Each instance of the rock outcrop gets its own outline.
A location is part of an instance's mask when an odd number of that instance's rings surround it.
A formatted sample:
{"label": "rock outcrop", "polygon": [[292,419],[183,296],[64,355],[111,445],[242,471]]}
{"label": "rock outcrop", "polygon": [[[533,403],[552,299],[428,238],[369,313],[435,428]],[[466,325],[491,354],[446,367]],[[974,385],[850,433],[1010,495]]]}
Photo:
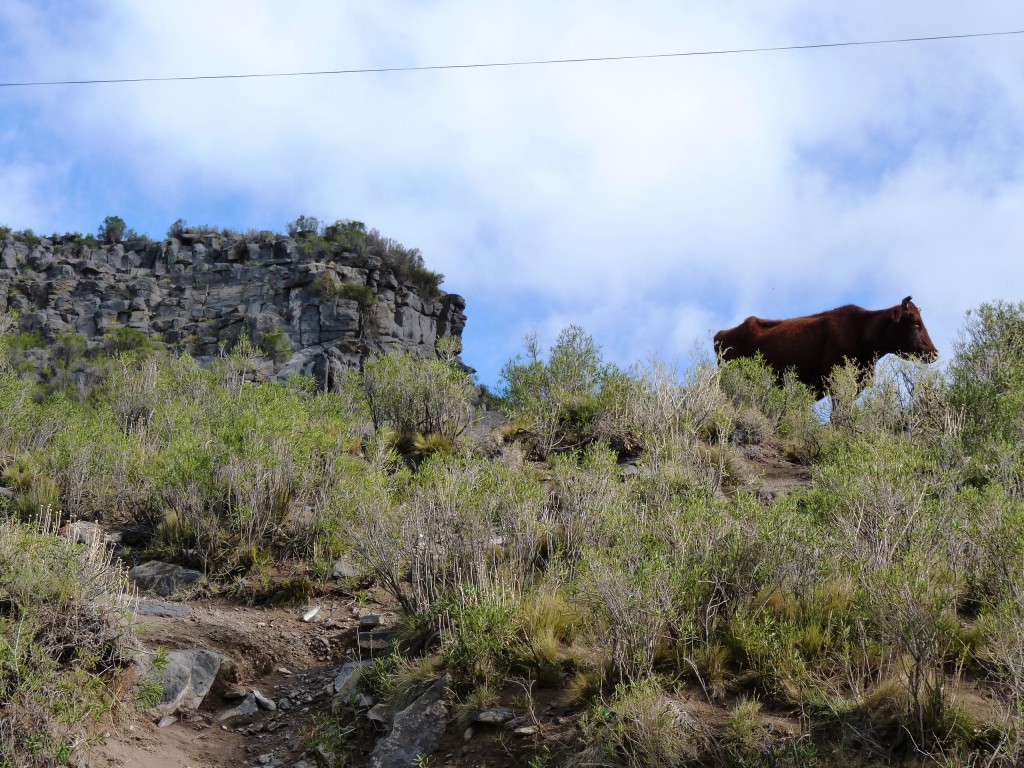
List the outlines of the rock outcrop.
{"label": "rock outcrop", "polygon": [[89,245],[76,235],[30,243],[10,237],[0,241],[0,310],[15,316],[22,331],[39,331],[51,339],[62,333],[79,334],[94,343],[112,328],[123,327],[150,334],[201,359],[219,355],[225,342],[229,349],[244,332],[274,359],[263,367],[267,378],[280,379],[294,373],[313,375],[326,387],[334,370],[359,366],[369,354],[403,350],[422,357],[435,357],[437,339],[450,335],[460,340],[465,321],[465,302],[460,296],[418,287],[376,256],[346,252],[312,241],[287,237],[191,236],[187,234],[161,242],[139,241],[103,246]]}

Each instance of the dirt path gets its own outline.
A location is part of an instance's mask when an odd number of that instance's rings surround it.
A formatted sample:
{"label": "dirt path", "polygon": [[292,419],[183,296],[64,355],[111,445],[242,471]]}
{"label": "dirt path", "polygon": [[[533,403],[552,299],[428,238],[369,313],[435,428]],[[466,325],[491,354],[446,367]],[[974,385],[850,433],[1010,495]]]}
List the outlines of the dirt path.
{"label": "dirt path", "polygon": [[[200,712],[161,729],[144,717],[110,730],[107,743],[97,751],[90,765],[132,768],[236,768],[240,766],[292,766],[302,758],[307,737],[317,726],[317,718],[330,712],[330,690],[326,690],[340,665],[357,657],[357,617],[350,601],[328,598],[317,603],[322,606],[316,622],[302,623],[303,609],[244,607],[219,600],[190,601],[188,616],[168,618],[152,616],[140,617],[139,637],[147,649],[181,650],[202,647],[227,655],[215,687]],[[216,716],[233,705],[231,699],[248,693],[255,688],[279,705],[277,712],[261,712],[221,724]]]}

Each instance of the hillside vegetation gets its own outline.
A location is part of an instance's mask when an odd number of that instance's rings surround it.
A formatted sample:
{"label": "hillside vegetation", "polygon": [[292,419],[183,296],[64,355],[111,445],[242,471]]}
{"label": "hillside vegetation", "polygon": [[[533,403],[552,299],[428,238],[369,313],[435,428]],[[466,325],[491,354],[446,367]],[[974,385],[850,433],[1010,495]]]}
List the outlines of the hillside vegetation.
{"label": "hillside vegetation", "polygon": [[[76,549],[36,521],[43,510],[141,530],[146,544],[121,553],[129,559],[161,558],[202,569],[212,589],[253,601],[298,601],[325,588],[336,559],[356,562],[366,576],[351,588],[376,585],[402,612],[401,653],[378,661],[362,685],[397,710],[445,671],[463,718],[490,704],[510,704],[540,727],[530,766],[677,766],[1020,765],[1024,755],[1024,304],[993,303],[970,314],[947,370],[901,362],[884,365],[874,384],[858,396],[856,370],[839,368],[833,376],[830,420],[820,417],[811,393],[793,380],[780,387],[758,361],[698,362],[681,375],[658,359],[625,371],[606,363],[592,337],[570,326],[546,352],[534,338],[504,369],[499,394],[474,411],[472,380],[454,363],[395,354],[371,360],[332,392],[319,392],[307,378],[271,385],[246,379],[255,350],[244,343],[210,367],[143,347],[101,355],[95,382],[85,389],[19,372],[19,335],[5,336],[0,384],[3,511],[0,548],[0,765],[49,765],[69,762],[103,721],[136,696],[122,680],[131,638],[123,629],[121,567]],[[767,487],[758,476],[769,457],[802,466],[811,478],[789,493]],[[354,712],[342,709],[326,730],[340,765],[352,764],[344,743],[364,726]],[[545,718],[541,700],[559,703],[558,727]]]}

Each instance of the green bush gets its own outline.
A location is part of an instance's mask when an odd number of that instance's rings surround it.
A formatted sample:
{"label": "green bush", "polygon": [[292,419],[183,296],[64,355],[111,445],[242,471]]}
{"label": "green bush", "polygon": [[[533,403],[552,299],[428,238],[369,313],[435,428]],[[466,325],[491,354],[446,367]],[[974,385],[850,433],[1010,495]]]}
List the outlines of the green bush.
{"label": "green bush", "polygon": [[111,355],[130,353],[143,357],[153,353],[156,349],[156,344],[150,335],[138,329],[124,326],[112,325],[104,331],[101,341],[101,347],[106,354]]}
{"label": "green bush", "polygon": [[595,756],[588,764],[604,764],[604,760],[614,760],[614,764],[634,768],[670,768],[689,763],[704,753],[707,743],[707,733],[700,721],[684,702],[669,695],[656,679],[651,678],[632,684],[620,684],[609,701],[594,708],[585,722],[585,732],[591,742],[605,754]]}
{"label": "green bush", "polygon": [[365,246],[366,226],[363,222],[346,219],[341,219],[325,227],[323,236],[326,241],[334,245],[343,252],[352,252],[361,253]]}
{"label": "green bush", "polygon": [[538,338],[533,334],[526,338],[527,357],[518,356],[504,366],[501,373],[502,399],[503,407],[514,422],[529,433],[537,453],[544,457],[556,452],[574,449],[593,441],[598,417],[609,401],[606,388],[616,371],[614,367],[604,363],[600,349],[591,336],[578,326],[570,326],[561,332],[546,361],[542,358]]}
{"label": "green bush", "polygon": [[120,671],[128,666],[136,648],[128,599],[130,588],[125,570],[113,564],[103,546],[81,547],[55,535],[52,525],[27,526],[0,519],[0,663],[0,699],[3,715],[0,731],[0,764],[30,768],[72,764],[85,759],[88,748],[116,704],[130,704],[135,694],[118,680]]}
{"label": "green bush", "polygon": [[138,238],[137,233],[132,229],[128,228],[124,220],[117,216],[107,216],[99,228],[97,234],[102,243],[109,245],[113,245],[121,242],[124,240],[133,240]]}
{"label": "green bush", "polygon": [[358,382],[375,430],[386,427],[396,430],[401,445],[407,445],[418,435],[437,434],[454,441],[461,435],[469,423],[472,383],[468,375],[453,364],[440,359],[422,359],[410,354],[391,353],[367,361]]}
{"label": "green bush", "polygon": [[86,338],[82,334],[68,333],[60,333],[55,336],[50,348],[51,359],[59,363],[63,368],[67,369],[84,360],[88,347]]}
{"label": "green bush", "polygon": [[1024,438],[1024,303],[993,302],[981,305],[977,310],[968,314],[962,334],[954,349],[954,357],[949,367],[950,387],[950,402],[965,413],[967,436],[975,446],[987,441],[1005,441],[1017,443]]}
{"label": "green bush", "polygon": [[348,282],[344,282],[338,288],[337,295],[342,298],[349,300],[356,301],[359,306],[361,311],[367,311],[373,308],[378,302],[378,297],[375,291],[368,285],[360,283]]}
{"label": "green bush", "polygon": [[293,349],[293,344],[290,338],[282,328],[275,328],[264,334],[259,344],[260,348],[274,363],[279,364],[284,363],[292,357]]}
{"label": "green bush", "polygon": [[28,247],[33,248],[39,244],[41,237],[35,234],[32,229],[27,228],[23,230],[15,231],[10,235],[16,240],[25,243]]}
{"label": "green bush", "polygon": [[300,215],[293,221],[287,223],[287,231],[290,237],[316,236],[320,234],[321,230],[321,223],[317,217],[304,215]]}
{"label": "green bush", "polygon": [[814,412],[815,395],[791,374],[786,374],[781,387],[774,373],[759,356],[754,358],[741,358],[723,363],[720,367],[720,388],[732,403],[735,413],[732,439],[741,444],[755,444],[776,442],[805,459],[813,455],[816,448],[814,440],[820,427]]}
{"label": "green bush", "polygon": [[407,248],[391,238],[384,237],[378,230],[373,229],[363,234],[364,252],[376,257],[401,280],[408,281],[414,285],[426,296],[431,297],[439,295],[439,287],[444,279],[443,275],[426,268],[422,254],[417,248]]}
{"label": "green bush", "polygon": [[187,222],[183,218],[179,218],[173,222],[168,229],[167,234],[167,239],[178,238],[188,230]]}
{"label": "green bush", "polygon": [[342,284],[343,284],[339,277],[334,273],[329,271],[322,271],[313,279],[312,288],[315,294],[324,299],[329,299],[337,297],[340,293]]}

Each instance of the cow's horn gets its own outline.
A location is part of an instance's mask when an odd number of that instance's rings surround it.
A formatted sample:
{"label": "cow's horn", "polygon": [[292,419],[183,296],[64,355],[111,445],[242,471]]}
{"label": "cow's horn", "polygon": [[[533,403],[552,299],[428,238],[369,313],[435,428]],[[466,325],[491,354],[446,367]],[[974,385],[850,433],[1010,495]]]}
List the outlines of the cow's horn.
{"label": "cow's horn", "polygon": [[906,296],[908,297],[904,298],[902,304],[903,308],[907,308],[908,306],[911,302],[911,296]]}

